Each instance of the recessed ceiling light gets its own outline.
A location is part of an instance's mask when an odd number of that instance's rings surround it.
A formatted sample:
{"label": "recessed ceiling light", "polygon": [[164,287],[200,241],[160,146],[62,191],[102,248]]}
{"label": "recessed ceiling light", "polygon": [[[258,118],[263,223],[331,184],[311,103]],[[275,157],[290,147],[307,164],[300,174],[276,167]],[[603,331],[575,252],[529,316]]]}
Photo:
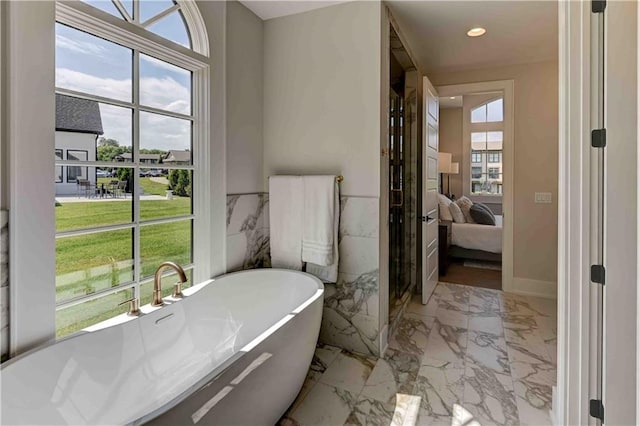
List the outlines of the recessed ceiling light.
{"label": "recessed ceiling light", "polygon": [[486,33],[486,29],[481,27],[476,27],[478,28],[473,28],[468,31],[467,34],[470,37],[478,37],[483,35]]}
{"label": "recessed ceiling light", "polygon": [[455,98],[456,97],[452,96],[448,99],[453,100],[455,100]]}

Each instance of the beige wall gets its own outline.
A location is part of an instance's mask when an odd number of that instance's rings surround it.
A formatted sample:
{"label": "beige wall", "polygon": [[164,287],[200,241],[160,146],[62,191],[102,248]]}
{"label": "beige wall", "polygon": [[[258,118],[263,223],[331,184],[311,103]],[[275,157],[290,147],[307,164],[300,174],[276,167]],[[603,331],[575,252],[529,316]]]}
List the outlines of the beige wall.
{"label": "beige wall", "polygon": [[[556,282],[557,258],[558,117],[558,65],[556,61],[505,67],[429,75],[434,86],[510,79],[514,80],[514,236],[514,277],[550,282]],[[534,192],[552,192],[552,204],[534,204]]]}
{"label": "beige wall", "polygon": [[[452,162],[458,162],[460,166],[460,173],[457,175],[450,175],[451,192],[458,198],[462,195],[462,152],[462,107],[458,108],[448,108],[440,110],[439,123],[439,152],[452,153]],[[447,178],[445,175],[444,180],[444,191],[447,192]]]}
{"label": "beige wall", "polygon": [[226,106],[227,144],[226,148],[227,166],[227,194],[261,192],[263,188],[262,164],[263,158],[263,21],[237,1],[228,1],[227,6],[226,35],[226,79],[227,83]]}
{"label": "beige wall", "polygon": [[380,37],[381,5],[376,2],[352,2],[295,15],[268,20],[264,25],[264,177],[277,174],[342,174],[345,178],[341,188],[343,195],[378,196],[380,165],[378,143],[380,139]]}

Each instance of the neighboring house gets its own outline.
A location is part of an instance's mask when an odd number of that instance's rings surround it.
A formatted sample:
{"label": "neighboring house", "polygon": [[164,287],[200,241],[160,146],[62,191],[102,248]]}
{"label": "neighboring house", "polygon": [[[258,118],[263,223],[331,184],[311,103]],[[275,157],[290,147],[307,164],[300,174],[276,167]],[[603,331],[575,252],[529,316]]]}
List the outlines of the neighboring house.
{"label": "neighboring house", "polygon": [[174,165],[191,165],[191,152],[188,150],[179,151],[181,150],[170,150],[165,156],[163,160],[163,164]]}
{"label": "neighboring house", "polygon": [[[97,137],[103,133],[102,121],[98,102],[62,95],[56,93],[56,121],[55,144],[55,160],[67,160],[96,161]],[[77,191],[77,179],[88,179],[92,184],[96,183],[95,167],[73,166],[55,166],[55,195],[75,195]]]}
{"label": "neighboring house", "polygon": [[[162,154],[148,154],[140,153],[139,158],[141,164],[159,164],[162,158]],[[132,153],[124,153],[114,157],[115,161],[124,162],[132,162]]]}

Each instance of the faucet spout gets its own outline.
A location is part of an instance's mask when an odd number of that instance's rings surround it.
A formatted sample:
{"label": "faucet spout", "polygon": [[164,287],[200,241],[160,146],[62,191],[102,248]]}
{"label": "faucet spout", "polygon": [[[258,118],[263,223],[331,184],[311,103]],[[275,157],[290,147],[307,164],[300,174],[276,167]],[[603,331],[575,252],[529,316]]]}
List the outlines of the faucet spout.
{"label": "faucet spout", "polygon": [[153,295],[153,299],[150,306],[161,306],[165,304],[162,299],[161,280],[163,271],[167,269],[174,269],[177,273],[179,277],[180,283],[185,283],[187,280],[185,272],[181,266],[174,262],[167,261],[160,264],[155,273],[154,280]]}

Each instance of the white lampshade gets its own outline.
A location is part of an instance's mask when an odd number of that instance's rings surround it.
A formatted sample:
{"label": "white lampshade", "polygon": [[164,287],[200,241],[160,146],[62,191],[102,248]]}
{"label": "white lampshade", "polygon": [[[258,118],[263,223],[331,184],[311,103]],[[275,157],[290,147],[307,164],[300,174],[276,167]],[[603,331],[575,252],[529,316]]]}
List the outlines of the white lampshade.
{"label": "white lampshade", "polygon": [[450,169],[449,174],[459,174],[459,163],[457,162],[453,163],[451,163],[451,165]]}
{"label": "white lampshade", "polygon": [[451,153],[439,152],[438,155],[438,173],[450,173],[452,155]]}

